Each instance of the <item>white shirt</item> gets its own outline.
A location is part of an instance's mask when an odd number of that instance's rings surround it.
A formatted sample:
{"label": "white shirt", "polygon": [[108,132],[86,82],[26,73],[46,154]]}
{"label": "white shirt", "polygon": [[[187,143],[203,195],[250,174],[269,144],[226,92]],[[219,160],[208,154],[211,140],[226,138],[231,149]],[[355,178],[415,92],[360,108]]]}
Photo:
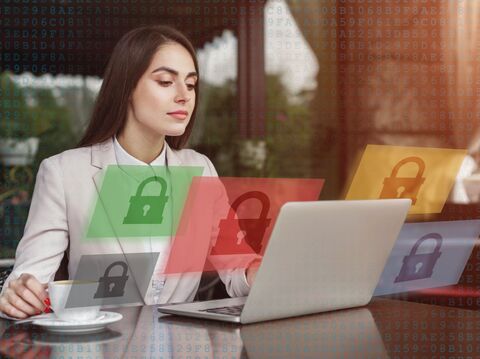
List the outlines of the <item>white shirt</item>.
{"label": "white shirt", "polygon": [[114,138],[114,147],[116,159],[119,165],[143,165],[162,166],[166,166],[166,155],[165,146],[163,146],[162,152],[149,164],[137,159],[131,155],[122,147],[118,141],[116,135]]}
{"label": "white shirt", "polygon": [[[143,248],[145,253],[155,252],[159,252],[160,254],[153,273],[152,279],[148,287],[149,288],[145,296],[145,302],[148,304],[158,302],[153,295],[158,295],[165,282],[165,276],[162,274],[168,257],[168,249],[171,241],[171,237],[149,237],[143,239]],[[138,165],[163,166],[167,165],[165,146],[163,146],[162,152],[151,162],[148,164],[130,155],[120,144],[115,135],[113,142],[116,159],[118,165]],[[156,279],[155,285],[158,291],[154,294],[152,291],[152,280]],[[136,240],[136,246],[141,239],[138,238]]]}

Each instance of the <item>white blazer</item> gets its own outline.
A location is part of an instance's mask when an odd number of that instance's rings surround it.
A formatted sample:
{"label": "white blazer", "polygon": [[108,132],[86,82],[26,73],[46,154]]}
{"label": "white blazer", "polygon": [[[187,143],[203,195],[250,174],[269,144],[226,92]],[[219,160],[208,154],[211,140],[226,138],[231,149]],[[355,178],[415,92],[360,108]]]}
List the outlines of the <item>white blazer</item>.
{"label": "white blazer", "polygon": [[[99,241],[93,242],[84,240],[94,202],[99,194],[103,171],[109,165],[117,165],[112,138],[100,144],[65,151],[42,161],[37,176],[30,209],[24,234],[16,250],[16,258],[13,271],[6,281],[4,287],[6,288],[9,281],[25,272],[35,276],[40,282],[45,283],[53,280],[69,243],[69,254],[68,269],[70,277],[75,273],[81,256],[87,254],[120,253],[124,251],[129,253],[142,252],[144,244],[137,241],[127,241],[121,238],[110,241]],[[168,277],[159,299],[159,303],[167,303],[192,301],[197,291],[202,273],[187,273]],[[204,169],[203,176],[218,176],[213,165],[207,157],[192,150],[173,150],[165,143],[167,156],[169,165],[202,166]],[[230,296],[246,296],[249,291],[244,269],[219,271],[219,274]]]}

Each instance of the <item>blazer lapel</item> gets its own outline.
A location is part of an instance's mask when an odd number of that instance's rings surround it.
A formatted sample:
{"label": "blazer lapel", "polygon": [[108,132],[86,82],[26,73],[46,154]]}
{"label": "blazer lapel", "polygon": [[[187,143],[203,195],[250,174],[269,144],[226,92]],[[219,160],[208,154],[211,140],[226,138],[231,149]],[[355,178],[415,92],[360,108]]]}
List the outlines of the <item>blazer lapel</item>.
{"label": "blazer lapel", "polygon": [[[91,165],[99,169],[94,173],[92,177],[97,193],[98,197],[97,201],[101,201],[104,211],[108,217],[108,212],[103,201],[107,199],[101,197],[101,192],[103,177],[109,165],[116,165],[117,163],[112,138],[102,143],[92,145],[91,150]],[[115,235],[115,238],[119,239],[118,235],[115,233],[114,228],[109,220],[112,231]]]}
{"label": "blazer lapel", "polygon": [[100,196],[100,190],[104,172],[102,170],[107,168],[108,165],[117,165],[115,153],[113,146],[113,141],[114,140],[110,139],[102,143],[96,144],[91,146],[91,165],[99,170],[94,173],[93,178],[97,192]]}
{"label": "blazer lapel", "polygon": [[[103,202],[105,199],[101,197],[101,189],[104,175],[109,165],[116,165],[117,163],[112,139],[108,139],[102,143],[92,145],[91,150],[91,165],[99,170],[96,170],[92,177],[97,193],[98,197],[97,201],[100,200],[103,206],[104,210],[108,217],[108,211]],[[115,232],[115,236],[118,240],[118,237]],[[113,226],[112,229],[113,232]]]}

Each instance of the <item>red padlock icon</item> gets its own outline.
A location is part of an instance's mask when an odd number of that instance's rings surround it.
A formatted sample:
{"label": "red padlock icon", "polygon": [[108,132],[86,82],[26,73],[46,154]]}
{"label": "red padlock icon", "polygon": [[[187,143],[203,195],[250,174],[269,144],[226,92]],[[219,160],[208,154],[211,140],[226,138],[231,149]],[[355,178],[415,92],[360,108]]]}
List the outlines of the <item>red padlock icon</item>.
{"label": "red padlock icon", "polygon": [[[258,191],[251,191],[243,194],[234,201],[230,209],[226,219],[221,220],[219,226],[219,234],[215,245],[211,254],[245,254],[260,253],[262,249],[262,244],[265,233],[272,219],[267,218],[270,207],[270,202],[268,197],[265,193]],[[240,205],[245,201],[252,198],[260,201],[262,205],[262,209],[259,218],[248,218],[236,219],[235,215]]]}

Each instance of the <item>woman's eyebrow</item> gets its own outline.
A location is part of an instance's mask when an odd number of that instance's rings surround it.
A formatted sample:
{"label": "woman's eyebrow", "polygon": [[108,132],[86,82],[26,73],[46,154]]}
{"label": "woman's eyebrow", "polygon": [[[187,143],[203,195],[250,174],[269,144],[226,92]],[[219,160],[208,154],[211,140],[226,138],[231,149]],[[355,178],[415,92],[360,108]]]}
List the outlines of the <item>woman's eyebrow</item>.
{"label": "woman's eyebrow", "polygon": [[[162,66],[152,71],[152,74],[157,72],[164,71],[168,72],[176,76],[178,76],[178,71],[175,70],[171,68],[164,66]],[[193,77],[197,77],[198,79],[198,74],[195,72],[191,72],[187,74],[186,78]]]}

